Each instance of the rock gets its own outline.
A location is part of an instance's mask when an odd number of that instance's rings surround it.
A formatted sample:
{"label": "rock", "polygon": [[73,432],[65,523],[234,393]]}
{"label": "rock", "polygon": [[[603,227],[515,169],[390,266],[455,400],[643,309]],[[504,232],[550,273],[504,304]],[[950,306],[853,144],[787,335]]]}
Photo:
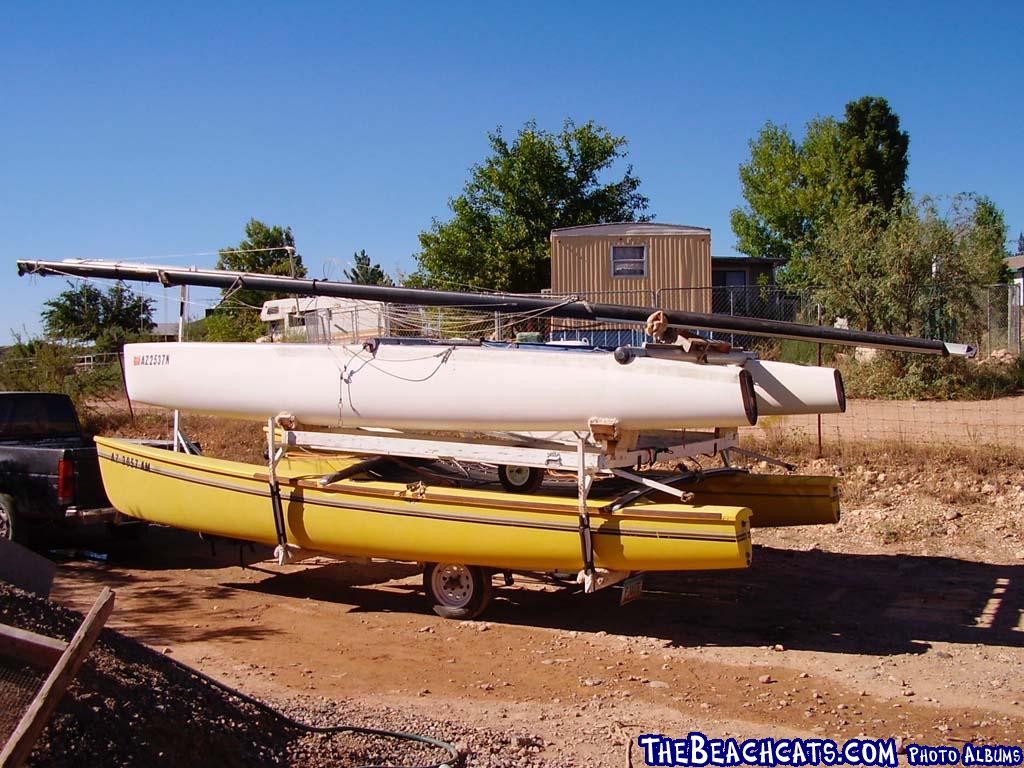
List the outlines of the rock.
{"label": "rock", "polygon": [[769,684],[775,682],[771,676],[767,674],[759,676],[758,682],[762,684]]}
{"label": "rock", "polygon": [[785,647],[781,644],[775,644],[772,648],[773,651],[777,652],[781,652],[785,651]]}
{"label": "rock", "polygon": [[997,489],[995,485],[991,483],[985,482],[981,487],[981,493],[990,495],[996,493]]}
{"label": "rock", "polygon": [[952,510],[945,514],[945,520],[950,521],[956,520],[962,516],[960,512]]}
{"label": "rock", "polygon": [[669,688],[668,682],[653,680],[647,683],[649,687],[659,689]]}

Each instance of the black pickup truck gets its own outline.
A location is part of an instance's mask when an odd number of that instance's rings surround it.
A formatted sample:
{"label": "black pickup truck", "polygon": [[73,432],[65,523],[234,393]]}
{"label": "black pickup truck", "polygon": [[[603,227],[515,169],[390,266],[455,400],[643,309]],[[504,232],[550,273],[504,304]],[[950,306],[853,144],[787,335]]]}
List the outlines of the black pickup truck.
{"label": "black pickup truck", "polygon": [[84,521],[113,521],[116,514],[109,504],[100,475],[96,449],[92,440],[83,435],[72,401],[66,395],[28,392],[0,392],[0,538],[25,539],[30,529],[42,525],[74,523]]}

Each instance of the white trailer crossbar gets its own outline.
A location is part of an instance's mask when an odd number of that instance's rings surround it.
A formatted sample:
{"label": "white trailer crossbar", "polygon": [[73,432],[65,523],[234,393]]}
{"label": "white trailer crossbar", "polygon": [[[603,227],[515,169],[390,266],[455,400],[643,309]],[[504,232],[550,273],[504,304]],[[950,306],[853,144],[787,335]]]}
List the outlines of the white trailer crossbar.
{"label": "white trailer crossbar", "polygon": [[541,469],[610,474],[613,469],[648,466],[658,461],[675,460],[703,455],[712,455],[738,447],[738,433],[734,430],[719,430],[708,432],[683,431],[641,435],[633,448],[614,447],[609,449],[581,434],[573,443],[538,438],[498,439],[494,435],[444,436],[389,430],[350,429],[331,432],[284,430],[280,433],[280,444],[291,447],[369,455],[464,461],[501,466],[537,467]]}

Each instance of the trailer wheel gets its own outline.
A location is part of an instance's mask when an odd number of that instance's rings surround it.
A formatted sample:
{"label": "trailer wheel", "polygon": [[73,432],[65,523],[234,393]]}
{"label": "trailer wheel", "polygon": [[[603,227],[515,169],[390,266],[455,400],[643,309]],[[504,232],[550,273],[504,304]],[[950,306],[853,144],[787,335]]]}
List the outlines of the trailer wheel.
{"label": "trailer wheel", "polygon": [[12,497],[6,494],[0,494],[0,539],[4,539],[10,541],[20,540],[20,530],[17,537],[16,539],[14,506]]}
{"label": "trailer wheel", "polygon": [[427,563],[424,567],[423,581],[427,598],[434,612],[444,618],[467,620],[475,618],[483,612],[490,601],[492,589],[490,572],[481,567],[450,563]]}
{"label": "trailer wheel", "polygon": [[512,493],[531,494],[541,487],[546,471],[540,468],[511,465],[500,465],[498,472],[500,481],[505,490]]}

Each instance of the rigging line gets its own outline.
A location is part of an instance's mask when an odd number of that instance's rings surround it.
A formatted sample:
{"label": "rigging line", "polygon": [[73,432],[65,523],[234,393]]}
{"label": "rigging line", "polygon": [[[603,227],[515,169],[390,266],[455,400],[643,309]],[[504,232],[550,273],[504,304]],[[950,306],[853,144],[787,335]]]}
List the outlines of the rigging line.
{"label": "rigging line", "polygon": [[[137,296],[145,296],[157,299],[167,299],[167,294],[134,286],[135,281],[121,279],[116,282],[124,284],[134,292]],[[93,284],[97,283],[106,278],[91,278],[64,272],[53,268],[52,272],[57,275],[66,277],[67,279]],[[208,308],[213,300],[211,299],[196,300],[192,299],[187,299],[184,303],[188,305],[192,305],[197,307]],[[175,299],[175,301],[180,301],[180,299]]]}
{"label": "rigging line", "polygon": [[368,365],[385,375],[398,380],[413,383],[420,383],[428,380],[434,377],[447,362],[455,347],[449,347],[431,372],[422,378],[415,378],[405,377],[384,369],[369,360]]}
{"label": "rigging line", "polygon": [[223,254],[231,254],[254,253],[276,251],[289,251],[296,252],[294,246],[278,246],[274,247],[245,249],[231,249],[183,254],[174,254],[158,256],[138,257],[133,257],[131,261],[116,259],[86,257],[77,260],[86,263],[112,261],[118,264],[125,263],[153,261],[158,259],[177,260],[209,256],[219,256]]}
{"label": "rigging line", "polygon": [[[351,359],[339,370],[347,387],[351,387],[352,377],[364,368],[369,367],[374,369],[382,374],[398,380],[413,383],[419,383],[432,379],[448,361],[456,347],[450,345],[443,350],[431,355],[403,360],[387,361],[391,363],[412,362],[438,358],[438,362],[432,371],[420,378],[415,378],[403,376],[388,370],[378,365],[373,357],[362,358],[362,354],[367,350],[361,348],[358,353],[350,353]],[[355,368],[350,368],[351,364],[358,359],[362,364]]]}

